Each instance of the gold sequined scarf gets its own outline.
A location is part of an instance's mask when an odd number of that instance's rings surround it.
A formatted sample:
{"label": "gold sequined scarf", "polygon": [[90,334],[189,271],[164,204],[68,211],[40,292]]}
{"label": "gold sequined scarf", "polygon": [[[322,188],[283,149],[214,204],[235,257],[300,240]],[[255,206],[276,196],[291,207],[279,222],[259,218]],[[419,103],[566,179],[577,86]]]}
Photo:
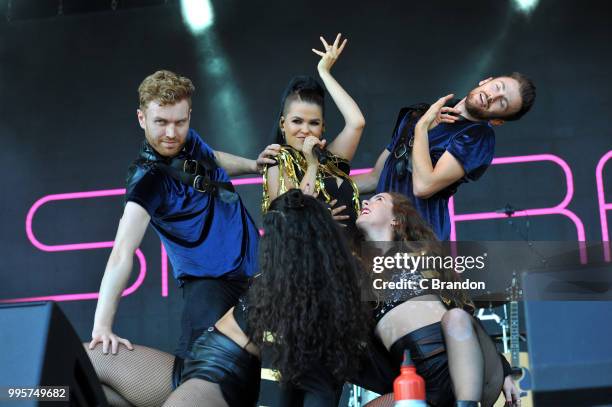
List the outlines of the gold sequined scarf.
{"label": "gold sequined scarf", "polygon": [[[307,169],[307,163],[303,153],[287,145],[283,145],[278,155],[275,157],[278,163],[279,171],[279,187],[277,192],[277,196],[285,193],[288,189],[285,180],[285,176],[295,187],[299,187],[300,182]],[[331,176],[338,177],[349,183],[353,190],[352,201],[357,214],[360,210],[359,193],[356,185],[348,174],[339,169],[338,164],[343,162],[348,164],[347,161],[339,157],[332,155],[325,165],[319,163],[315,183],[315,193],[320,193],[328,204],[333,199],[329,194],[325,187],[324,178]],[[270,203],[267,166],[263,172],[263,188],[262,213],[267,213]]]}

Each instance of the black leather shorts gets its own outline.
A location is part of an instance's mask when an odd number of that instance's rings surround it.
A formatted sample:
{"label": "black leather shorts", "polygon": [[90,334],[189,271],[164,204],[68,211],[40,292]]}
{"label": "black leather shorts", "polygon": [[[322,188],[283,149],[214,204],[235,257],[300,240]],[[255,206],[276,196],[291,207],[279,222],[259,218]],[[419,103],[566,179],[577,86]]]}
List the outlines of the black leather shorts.
{"label": "black leather shorts", "polygon": [[403,358],[404,349],[409,349],[418,374],[423,377],[426,383],[426,393],[427,403],[435,407],[452,406],[455,401],[450,374],[448,367],[448,359],[441,324],[438,322],[418,329],[400,338],[391,346],[390,351],[394,366],[397,366],[398,375]]}
{"label": "black leather shorts", "polygon": [[377,337],[372,333],[369,343],[361,357],[359,371],[354,375],[348,378],[350,382],[366,389],[380,394],[384,394],[393,392],[393,384],[394,380],[399,374],[399,370],[392,362],[390,354]]}
{"label": "black leather shorts", "polygon": [[306,407],[338,407],[342,393],[343,383],[336,380],[328,367],[327,369],[323,363],[313,361],[310,366],[296,382],[285,383],[279,386],[278,399],[274,406],[279,407],[293,407],[297,406]]}
{"label": "black leather shorts", "polygon": [[187,357],[187,354],[195,340],[209,327],[214,325],[228,310],[238,302],[238,298],[245,292],[248,286],[248,280],[244,278],[230,278],[226,277],[210,278],[184,277],[182,281],[182,294],[184,302],[181,320],[181,334],[175,355],[183,359]]}
{"label": "black leather shorts", "polygon": [[219,384],[223,396],[230,407],[256,406],[259,394],[261,371],[261,363],[257,357],[249,353],[225,335],[220,332],[214,327],[210,327],[201,334],[194,342],[190,352],[184,360],[177,357],[175,360],[173,385],[177,386],[192,378],[196,378]]}

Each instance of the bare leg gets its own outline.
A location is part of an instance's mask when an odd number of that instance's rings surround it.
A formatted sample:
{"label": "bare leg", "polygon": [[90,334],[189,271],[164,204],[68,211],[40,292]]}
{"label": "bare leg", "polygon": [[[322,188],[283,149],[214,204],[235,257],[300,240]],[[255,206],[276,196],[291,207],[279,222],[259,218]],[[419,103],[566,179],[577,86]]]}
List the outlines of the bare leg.
{"label": "bare leg", "polygon": [[225,400],[218,384],[199,379],[192,378],[180,385],[169,397],[163,405],[165,407],[197,407],[201,406],[212,407],[227,407],[228,405]]}
{"label": "bare leg", "polygon": [[175,356],[146,346],[134,345],[134,350],[130,351],[121,346],[117,354],[102,354],[102,346],[98,346],[92,350],[88,350],[88,343],[84,343],[84,347],[102,383],[124,398],[129,403],[138,407],[148,407],[161,406],[171,393],[172,389],[172,371]]}

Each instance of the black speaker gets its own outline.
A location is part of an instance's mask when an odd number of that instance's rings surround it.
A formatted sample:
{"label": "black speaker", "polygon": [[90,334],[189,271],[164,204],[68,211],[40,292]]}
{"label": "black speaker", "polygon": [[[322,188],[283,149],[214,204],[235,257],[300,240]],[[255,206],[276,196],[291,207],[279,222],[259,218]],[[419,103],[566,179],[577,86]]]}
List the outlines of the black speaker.
{"label": "black speaker", "polygon": [[535,406],[599,406],[612,404],[612,301],[607,301],[610,295],[610,286],[609,281],[612,276],[612,269],[608,266],[601,268],[584,267],[579,270],[531,273],[523,274],[523,286],[525,301],[528,347],[529,351],[531,384]]}
{"label": "black speaker", "polygon": [[0,388],[4,392],[0,396],[0,401],[9,402],[8,388],[26,389],[38,386],[68,386],[69,401],[42,401],[31,398],[24,399],[16,405],[39,406],[108,406],[101,386],[95,372],[79,338],[60,308],[54,302],[39,302],[5,305],[0,305]]}

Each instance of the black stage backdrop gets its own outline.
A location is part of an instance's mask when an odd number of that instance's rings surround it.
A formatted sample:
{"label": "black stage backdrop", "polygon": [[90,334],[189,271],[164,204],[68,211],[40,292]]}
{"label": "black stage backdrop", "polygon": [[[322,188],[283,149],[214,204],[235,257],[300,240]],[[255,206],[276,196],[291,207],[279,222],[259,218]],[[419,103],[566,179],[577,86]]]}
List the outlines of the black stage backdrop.
{"label": "black stage backdrop", "polygon": [[[612,59],[608,49],[612,28],[606,15],[607,1],[542,1],[529,17],[517,12],[509,1],[335,1],[223,1],[214,1],[215,24],[201,36],[193,36],[183,22],[178,1],[146,7],[146,2],[118,2],[118,9],[56,16],[19,15],[19,1],[3,1],[0,22],[0,167],[1,174],[0,230],[0,300],[67,295],[60,304],[83,340],[89,339],[96,302],[81,295],[97,292],[110,249],[64,245],[112,241],[122,211],[123,195],[103,197],[47,201],[34,212],[32,234],[42,245],[35,246],[26,233],[26,217],[36,202],[47,195],[123,188],[127,166],[135,156],[143,135],[136,121],[137,87],[145,76],[162,67],[190,76],[198,89],[193,101],[192,125],[214,149],[254,157],[270,141],[280,95],[291,75],[316,73],[317,58],[309,49],[319,46],[318,35],[330,37],[341,31],[350,41],[333,73],[360,105],[368,123],[353,168],[371,167],[388,141],[399,107],[410,103],[434,100],[448,93],[465,94],[480,78],[517,70],[527,73],[538,85],[538,100],[532,112],[519,122],[506,124],[497,130],[496,157],[553,154],[566,162],[572,174],[574,194],[567,207],[583,222],[587,240],[602,240],[596,184],[596,164],[611,148],[609,91],[612,87],[609,69]],[[519,209],[552,207],[562,202],[567,190],[564,172],[557,162],[548,161],[493,166],[477,184],[462,186],[456,198],[456,213],[492,211],[509,204]],[[167,297],[162,292],[160,239],[149,229],[141,248],[146,264],[146,276],[134,292],[123,299],[115,322],[115,332],[135,342],[171,351],[178,337],[180,293],[170,276]],[[459,240],[577,240],[577,228],[567,216],[553,215],[517,219],[513,222],[494,220],[457,223]],[[237,187],[252,214],[259,221],[260,185]],[[340,115],[329,100],[327,114],[329,138],[341,128]],[[612,202],[610,165],[603,179],[606,201]],[[131,285],[140,273],[136,260]],[[30,2],[42,5],[58,2]]]}

